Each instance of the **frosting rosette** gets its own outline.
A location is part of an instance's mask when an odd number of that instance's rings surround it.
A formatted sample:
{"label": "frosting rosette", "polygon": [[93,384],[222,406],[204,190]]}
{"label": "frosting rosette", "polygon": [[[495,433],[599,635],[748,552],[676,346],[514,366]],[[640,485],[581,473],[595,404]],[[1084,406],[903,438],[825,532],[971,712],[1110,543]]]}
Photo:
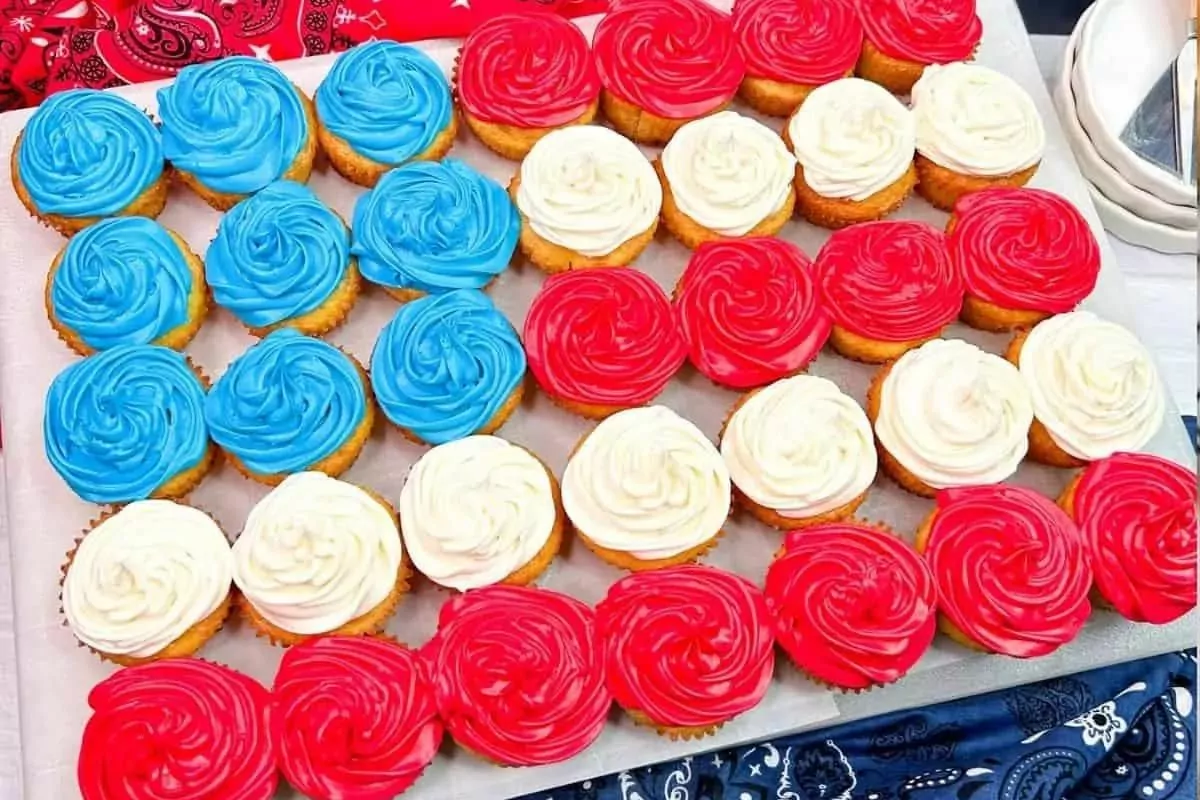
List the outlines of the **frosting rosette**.
{"label": "frosting rosette", "polygon": [[844,77],[854,69],[862,47],[863,27],[853,3],[841,0],[736,0],[732,12],[734,30],[750,76],[814,87]]}
{"label": "frosting rosette", "polygon": [[982,37],[982,23],[976,12],[976,0],[852,0],[857,3],[867,39],[884,54],[897,59],[924,64],[935,64],[966,60],[972,56]]}

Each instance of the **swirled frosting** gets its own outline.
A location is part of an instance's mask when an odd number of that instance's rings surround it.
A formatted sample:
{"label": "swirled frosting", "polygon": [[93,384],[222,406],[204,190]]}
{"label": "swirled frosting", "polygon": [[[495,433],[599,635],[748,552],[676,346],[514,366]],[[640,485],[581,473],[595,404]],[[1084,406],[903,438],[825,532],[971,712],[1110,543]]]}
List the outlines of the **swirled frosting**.
{"label": "swirled frosting", "polygon": [[353,220],[354,240],[352,252],[358,259],[359,267],[366,279],[386,287],[414,289],[431,293],[459,289],[480,289],[508,266],[520,234],[520,219],[504,188],[460,161],[449,159],[439,162],[414,162],[385,174],[378,184],[356,202]]}
{"label": "swirled frosting", "polygon": [[525,587],[489,586],[455,596],[441,607],[438,631],[422,652],[429,658],[440,714],[453,738],[474,752],[504,765],[523,766],[560,762],[585,750],[602,731],[612,700],[604,681],[603,656],[596,640],[594,611],[577,599],[547,590]]}
{"label": "swirled frosting", "polygon": [[439,295],[432,295],[404,304],[382,331],[372,353],[371,368],[375,396],[390,421],[431,444],[440,444],[467,436],[485,427],[520,387],[525,373],[526,362],[519,338],[506,318],[483,293],[473,290],[458,290]]}
{"label": "swirled frosting", "polygon": [[923,64],[935,64],[966,60],[972,56],[982,37],[982,23],[976,12],[976,0],[856,0],[868,40],[884,54],[897,59]]}
{"label": "swirled frosting", "polygon": [[824,0],[736,0],[732,12],[734,30],[750,76],[815,87],[841,78],[855,68],[863,43],[863,27],[853,3]]}
{"label": "swirled frosting", "polygon": [[272,475],[303,471],[340,449],[363,421],[369,401],[364,380],[354,362],[334,346],[288,329],[274,331],[236,359],[205,399],[204,411],[213,439],[257,475]]}
{"label": "swirled frosting", "polygon": [[271,800],[277,787],[276,746],[270,734],[269,692],[256,681],[225,666],[191,658],[162,660],[121,670],[95,686],[87,695],[92,714],[83,731],[77,774],[83,800],[209,800]]}
{"label": "swirled frosting", "polygon": [[1161,624],[1173,621],[1195,607],[1197,598],[1197,486],[1195,473],[1175,463],[1150,454],[1120,453],[1090,465],[1082,474],[1072,496],[1071,509],[1091,553],[1096,587],[1105,601],[1130,620]]}
{"label": "swirled frosting", "polygon": [[107,350],[66,367],[53,381],[46,396],[43,426],[46,456],[57,473],[83,499],[99,504],[122,503],[149,498],[157,489],[177,475],[200,464],[210,444],[204,416],[205,388],[183,355],[167,348],[153,345],[127,345]]}
{"label": "swirled frosting", "polygon": [[862,201],[900,180],[912,165],[915,145],[915,123],[910,111],[888,91],[879,85],[857,78],[843,78],[815,89],[787,122],[788,136],[805,181],[812,190],[825,197]]}
{"label": "swirled frosting", "polygon": [[558,521],[557,491],[543,463],[523,448],[493,436],[478,435],[440,445],[426,452],[413,466],[406,479],[399,500],[401,527],[408,552],[418,570],[436,583],[462,591],[500,582],[535,558],[548,541]]}
{"label": "swirled frosting", "polygon": [[1027,436],[1034,416],[1029,391],[1016,366],[965,341],[935,339],[901,356],[892,366],[881,387],[879,414],[875,421],[875,432],[881,444],[909,471],[934,489],[998,483],[1013,474],[1028,450]]}
{"label": "swirled frosting", "polygon": [[840,687],[857,689],[894,682],[911,669],[926,651],[935,636],[937,593],[932,573],[917,553],[898,537],[856,520],[820,525],[789,534],[782,551],[767,570],[764,588],[767,606],[774,619],[776,640],[799,668],[821,680]]}
{"label": "swirled frosting", "polygon": [[585,437],[568,462],[563,480],[562,493],[565,511],[576,528],[594,543],[606,549],[628,553],[641,560],[663,559],[681,554],[710,540],[720,532],[731,507],[731,486],[729,472],[717,449],[694,424],[662,405],[623,410],[604,420]]}
{"label": "swirled frosting", "polygon": [[524,325],[523,337],[530,367],[539,385],[552,396],[578,403],[612,406],[636,406],[650,401],[660,393],[685,360],[686,348],[672,317],[670,304],[664,292],[645,274],[629,268],[600,268],[550,275],[531,303]]}
{"label": "swirled frosting", "polygon": [[290,181],[277,181],[236,206],[221,218],[216,235],[205,256],[207,279],[216,301],[249,326],[266,327],[309,313],[322,305],[343,281],[349,267],[349,233],[344,222],[306,186]]}
{"label": "swirled frosting", "polygon": [[39,213],[78,217],[114,215],[126,208],[161,177],[164,168],[163,143],[159,131],[144,112],[122,97],[98,91],[79,89],[53,94],[38,107],[22,131],[14,166],[17,175]]}
{"label": "swirled frosting", "polygon": [[163,154],[175,167],[192,174],[204,185],[221,193],[250,194],[281,178],[296,159],[311,134],[308,115],[298,89],[273,65],[251,57],[234,56],[182,68],[171,84],[157,91],[159,114],[162,121]]}
{"label": "swirled frosting", "polygon": [[967,175],[984,176],[1002,176],[1014,174],[1040,163],[1045,147],[1045,133],[1040,116],[1029,94],[1016,81],[1001,73],[976,64],[954,63],[927,67],[912,89],[912,105],[916,126],[916,148],[921,155],[944,168]]}
{"label": "swirled frosting", "polygon": [[1088,596],[1092,580],[1092,566],[1084,541],[1075,523],[1050,500],[1027,488],[997,485],[952,489],[940,493],[923,552],[938,585],[939,610],[966,636],[994,652],[1022,658],[1046,655],[1074,638],[1092,611]]}
{"label": "swirled frosting", "polygon": [[579,125],[552,131],[535,144],[520,166],[516,204],[536,235],[550,242],[590,257],[607,256],[627,241],[648,230],[656,223],[662,205],[662,188],[652,166],[636,145],[610,129],[589,125]]}

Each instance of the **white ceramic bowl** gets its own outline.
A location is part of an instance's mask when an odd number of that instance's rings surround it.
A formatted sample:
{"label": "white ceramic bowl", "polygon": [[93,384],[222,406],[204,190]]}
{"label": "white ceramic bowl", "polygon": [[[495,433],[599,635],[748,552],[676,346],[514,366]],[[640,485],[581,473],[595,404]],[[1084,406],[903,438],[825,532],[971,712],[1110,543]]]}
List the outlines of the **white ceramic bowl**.
{"label": "white ceramic bowl", "polygon": [[1189,232],[1145,220],[1109,199],[1096,187],[1088,181],[1087,188],[1106,231],[1131,244],[1169,254],[1197,254],[1198,237],[1195,231]]}

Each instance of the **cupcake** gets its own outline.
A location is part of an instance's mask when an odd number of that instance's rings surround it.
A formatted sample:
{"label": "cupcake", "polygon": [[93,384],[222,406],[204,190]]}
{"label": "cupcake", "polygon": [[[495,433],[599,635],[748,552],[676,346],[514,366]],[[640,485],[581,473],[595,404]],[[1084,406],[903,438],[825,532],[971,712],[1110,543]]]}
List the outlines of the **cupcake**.
{"label": "cupcake", "polygon": [[930,340],[939,337],[958,316],[964,303],[964,284],[960,272],[954,268],[949,253],[947,237],[931,226],[917,221],[900,220],[863,223],[833,232],[818,254],[813,273],[823,305],[834,319],[830,342],[840,355],[867,363],[880,363],[896,358]]}
{"label": "cupcake", "polygon": [[394,510],[372,492],[317,472],[301,472],[288,477],[253,507],[233,548],[233,580],[240,593],[240,611],[257,633],[276,644],[293,645],[310,637],[329,634],[354,635],[381,631],[409,586],[409,575]]}
{"label": "cupcake", "polygon": [[959,488],[938,493],[936,509],[929,514],[916,534],[916,548],[923,553],[937,583],[941,630],[953,639],[974,649],[1021,658],[1045,656],[1075,638],[1092,611],[1088,596],[1092,580],[1091,560],[1080,531],[1067,514],[1042,495],[1026,488],[998,485]]}
{"label": "cupcake", "polygon": [[371,191],[358,197],[353,216],[354,243],[351,250],[364,277],[401,302],[458,289],[483,289],[510,264],[520,233],[520,219],[504,188],[460,161],[449,159],[442,162],[423,162],[406,165],[387,174]]}
{"label": "cupcake", "polygon": [[596,640],[594,611],[584,603],[566,595],[531,587],[489,586],[452,597],[440,610],[437,633],[421,652],[429,664],[439,710],[447,730],[459,745],[486,761],[505,766],[532,766],[564,761],[584,751],[602,732],[612,700],[604,681],[603,656]]}
{"label": "cupcake", "polygon": [[812,224],[834,229],[882,218],[897,210],[906,200],[918,180],[914,166],[915,124],[911,111],[885,90],[862,79],[844,78],[815,89],[788,120],[783,137],[799,163],[795,174],[796,208]]}
{"label": "cupcake", "polygon": [[599,266],[625,266],[634,260],[653,239],[663,201],[662,188],[651,164],[633,143],[607,128],[582,124],[553,131],[541,138],[531,149],[510,184],[509,191],[521,214],[520,250],[536,266],[549,273]]}
{"label": "cupcake", "polygon": [[1089,465],[1065,490],[1058,503],[1077,522],[1090,553],[1094,573],[1093,602],[1133,621],[1163,624],[1176,620],[1195,607],[1197,598],[1197,474],[1181,465],[1150,454],[1119,453]]}
{"label": "cupcake", "polygon": [[730,474],[719,452],[695,425],[662,405],[624,410],[603,421],[581,440],[570,457],[563,477],[562,494],[564,509],[580,540],[604,561],[624,569],[638,571],[689,563],[713,549],[732,506]]}
{"label": "cupcake", "polygon": [[259,482],[276,485],[293,472],[318,471],[335,477],[353,465],[369,435],[376,417],[366,373],[355,360],[332,345],[285,328],[273,332],[233,361],[204,401],[204,415],[213,438],[239,472]]}
{"label": "cupcake", "polygon": [[700,0],[615,0],[594,31],[593,48],[602,87],[601,104],[606,116],[619,133],[645,144],[665,144],[683,124],[726,107],[735,96],[747,69],[729,16]]}
{"label": "cupcake", "polygon": [[530,368],[541,390],[561,407],[587,418],[601,419],[621,410],[648,403],[658,396],[685,360],[686,351],[664,292],[651,278],[634,269],[603,268],[555,275],[546,280],[530,305],[522,334]]}
{"label": "cupcake", "polygon": [[911,547],[884,527],[852,519],[792,532],[767,570],[764,587],[767,608],[774,621],[776,640],[798,669],[820,683],[844,690],[863,690],[894,682],[907,673],[929,648],[936,631],[937,592],[931,570]]}
{"label": "cupcake", "polygon": [[53,94],[37,108],[15,142],[11,160],[11,175],[15,194],[30,214],[67,237],[108,216],[157,217],[164,207],[169,186],[164,164],[162,136],[148,116],[127,100],[116,95],[92,90],[78,89]]}
{"label": "cupcake", "polygon": [[317,150],[316,121],[311,101],[273,65],[251,57],[237,56],[187,66],[180,70],[174,81],[157,92],[164,155],[174,167],[180,180],[216,210],[224,211],[279,179],[307,182]]}
{"label": "cupcake", "polygon": [[386,171],[407,162],[441,159],[452,147],[457,127],[449,85],[439,66],[427,55],[411,46],[375,39],[340,54],[314,94],[316,133],[321,148],[338,174],[357,184],[372,187]]}
{"label": "cupcake", "polygon": [[614,583],[596,609],[597,632],[604,658],[608,686],[616,702],[639,724],[654,727],[659,734],[674,739],[697,739],[715,733],[725,722],[757,706],[768,689],[774,669],[774,636],[762,593],[752,582],[732,573],[701,565],[682,565],[628,576]]}
{"label": "cupcake", "polygon": [[1020,187],[1027,183],[1037,171],[1045,149],[1045,131],[1035,104],[1027,92],[1010,77],[985,67],[962,63],[929,67],[912,90],[912,111],[916,124],[916,169],[918,177],[918,192],[937,208],[950,211],[963,195],[998,186]]}
{"label": "cupcake", "polygon": [[705,242],[750,236],[766,236],[776,234],[791,217],[794,207],[793,179],[795,172],[795,161],[782,141],[772,130],[755,120],[727,110],[684,125],[664,148],[657,167],[663,187],[662,219],[668,230],[687,247],[694,248]]}
{"label": "cupcake", "polygon": [[342,323],[358,296],[360,283],[358,270],[351,258],[349,230],[339,216],[323,204],[307,186],[289,181],[277,181],[232,209],[221,220],[206,255],[206,273],[215,300],[247,326],[254,335],[262,336],[282,326],[310,335],[322,335]]}
{"label": "cupcake", "polygon": [[60,338],[75,352],[84,356],[117,346],[155,344],[181,351],[195,336],[207,315],[209,307],[204,265],[180,236],[149,219],[138,217],[118,217],[103,220],[72,238],[53,260],[46,279],[45,302],[48,319]]}
{"label": "cupcake", "polygon": [[877,458],[870,422],[860,406],[829,379],[801,375],[781,380],[743,396],[732,408],[721,433],[720,450],[734,485],[737,502],[759,520],[778,529],[793,529],[844,519],[852,515],[865,499],[877,473]]}
{"label": "cupcake", "polygon": [[315,800],[377,800],[401,795],[417,780],[436,755],[444,734],[437,712],[433,691],[425,666],[414,652],[385,638],[334,636],[313,639],[289,649],[280,661],[271,696],[272,735],[282,774],[298,792]]}
{"label": "cupcake", "polygon": [[66,557],[61,588],[61,603],[66,622],[77,640],[104,659],[123,666],[193,655],[220,629],[229,613],[233,562],[228,541],[217,523],[202,511],[166,500],[143,500],[134,502],[98,518]]}
{"label": "cupcake", "polygon": [[785,117],[791,114],[815,88],[852,75],[863,46],[863,27],[853,3],[824,0],[735,0],[732,11],[733,26],[746,66],[746,76],[742,81],[739,94],[743,100],[755,110],[768,115]]}
{"label": "cupcake", "polygon": [[993,331],[1030,327],[1054,314],[1072,311],[1094,290],[1101,266],[1099,245],[1085,219],[1073,205],[1058,195],[1037,189],[998,187],[963,196],[956,204],[947,228],[949,249],[955,271],[964,276],[966,295],[961,318],[972,327]]}
{"label": "cupcake", "polygon": [[1033,420],[1032,400],[1020,372],[1012,364],[965,341],[936,339],[908,352],[880,369],[869,388],[867,411],[875,427],[883,470],[907,491],[931,498],[941,489],[999,483],[1014,474],[1028,450],[1028,433]]}
{"label": "cupcake", "polygon": [[969,60],[973,57],[982,37],[982,23],[976,12],[976,0],[856,0],[865,33],[865,40],[857,69],[859,76],[883,86],[895,94],[908,94],[930,65]]}
{"label": "cupcake", "polygon": [[674,309],[693,365],[713,382],[734,389],[754,388],[803,371],[817,355],[830,335],[831,322],[810,276],[811,262],[796,245],[774,238],[751,238],[743,240],[712,243],[701,246],[692,256],[674,291]]}
{"label": "cupcake", "polygon": [[475,28],[460,48],[455,69],[455,93],[465,124],[484,145],[505,158],[520,161],[547,132],[566,126],[593,122],[599,107],[600,81],[587,39],[577,26],[557,14],[515,13],[495,16]]}
{"label": "cupcake", "polygon": [[526,363],[518,336],[502,313],[480,291],[458,290],[422,298],[402,306],[381,332],[372,352],[371,371],[375,396],[385,416],[409,439],[430,444],[440,444],[476,434],[489,434],[500,428],[521,402]]}
{"label": "cupcake", "polygon": [[207,380],[197,373],[184,355],[164,347],[148,345],[114,347],[67,367],[53,380],[46,395],[43,428],[46,457],[54,469],[80,498],[98,504],[122,504],[151,498],[176,499],[188,494],[206,475],[215,457],[204,415]]}
{"label": "cupcake", "polygon": [[399,501],[400,522],[407,551],[417,569],[438,585],[464,591],[494,584],[528,585],[542,574],[559,551],[563,536],[564,520],[557,481],[547,467],[527,450],[495,436],[472,436],[436,446],[421,456],[406,477]]}

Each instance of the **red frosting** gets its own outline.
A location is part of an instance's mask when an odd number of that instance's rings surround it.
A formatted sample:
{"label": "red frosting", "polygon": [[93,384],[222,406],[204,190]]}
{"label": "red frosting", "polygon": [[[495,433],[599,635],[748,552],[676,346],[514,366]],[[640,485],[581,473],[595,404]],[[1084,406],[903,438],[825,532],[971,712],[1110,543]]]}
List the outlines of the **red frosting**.
{"label": "red frosting", "polygon": [[919,660],[934,638],[936,626],[934,581],[927,566],[914,550],[897,537],[861,523],[851,521],[815,526],[788,534],[783,551],[768,568],[765,585],[766,604],[774,617],[777,641],[799,668],[823,681],[843,688],[864,688],[897,680]]}
{"label": "red frosting", "polygon": [[196,659],[187,658],[163,660],[124,669],[94,686],[87,699],[94,713],[84,728],[78,767],[78,784],[85,800],[270,800],[278,784],[275,749],[270,737],[269,693],[259,683],[227,667]]}
{"label": "red frosting", "polygon": [[1094,290],[1100,268],[1099,246],[1088,224],[1074,206],[1058,195],[1038,189],[997,187],[965,195],[956,203],[949,240],[952,261],[965,279],[967,294],[1004,308],[1058,313],[1071,311]]}
{"label": "red frosting", "polygon": [[790,83],[815,86],[842,78],[854,69],[862,48],[863,28],[851,0],[737,0],[733,10],[733,24],[749,75]]}
{"label": "red frosting", "polygon": [[719,724],[757,705],[767,690],[774,669],[773,636],[763,596],[757,587],[742,577],[707,566],[688,565],[632,574],[611,586],[605,599],[597,607],[597,625],[604,650],[607,681],[614,697],[623,708],[643,712],[653,723],[673,727],[701,727]]}
{"label": "red frosting", "polygon": [[478,589],[453,597],[441,608],[438,633],[426,646],[440,712],[453,739],[485,758],[510,766],[546,764],[570,758],[586,749],[602,731],[612,700],[604,681],[602,655],[596,637],[594,612],[585,604],[569,596],[538,588],[497,585]]}
{"label": "red frosting", "polygon": [[708,114],[733,98],[745,74],[745,64],[729,17],[700,0],[614,0],[608,13],[597,26],[593,40],[596,63],[603,87],[619,99],[664,118],[685,119]]}
{"label": "red frosting", "polygon": [[963,634],[992,651],[1016,657],[1030,657],[1048,654],[1075,637],[1092,611],[1088,595],[1092,579],[1090,560],[1078,527],[1055,503],[1028,489],[1002,485],[944,490],[938,494],[937,509],[924,552],[938,584],[939,608]]}
{"label": "red frosting", "polygon": [[459,56],[456,74],[457,95],[462,106],[471,116],[487,122],[526,128],[539,128],[560,126],[578,120],[599,97],[600,82],[586,38],[574,24],[555,14],[503,14],[482,24],[465,41]]}
{"label": "red frosting", "polygon": [[799,247],[775,238],[750,238],[704,244],[695,251],[677,287],[675,307],[692,362],[701,372],[715,382],[739,389],[760,386],[802,370],[816,356],[830,335],[832,324],[810,274],[812,265]]}
{"label": "red frosting", "polygon": [[432,687],[416,654],[402,646],[380,638],[339,636],[313,638],[285,652],[275,679],[272,701],[272,736],[279,752],[280,769],[290,784],[313,800],[390,800],[408,788],[434,758],[443,737],[443,726],[438,718]]}
{"label": "red frosting", "polygon": [[936,335],[959,315],[963,301],[964,287],[961,275],[952,267],[945,234],[925,223],[910,221],[879,221],[850,226],[834,232],[819,253],[815,265],[816,278],[823,299],[836,325],[856,335],[878,341],[899,342],[916,340]]}
{"label": "red frosting", "polygon": [[1197,598],[1197,489],[1195,473],[1173,462],[1148,454],[1120,453],[1090,465],[1082,475],[1074,494],[1073,513],[1091,550],[1095,582],[1104,599],[1129,620],[1162,624],[1180,617],[1195,606]]}
{"label": "red frosting", "polygon": [[982,37],[982,22],[976,14],[976,0],[857,0],[867,39],[882,53],[897,59],[925,64],[944,63],[966,60],[972,56]]}
{"label": "red frosting", "polygon": [[579,403],[627,407],[643,405],[659,394],[686,358],[686,348],[673,319],[670,303],[662,289],[643,273],[631,268],[606,267],[557,274],[548,278],[532,302],[524,326],[523,335],[528,364],[541,387],[552,396]]}

